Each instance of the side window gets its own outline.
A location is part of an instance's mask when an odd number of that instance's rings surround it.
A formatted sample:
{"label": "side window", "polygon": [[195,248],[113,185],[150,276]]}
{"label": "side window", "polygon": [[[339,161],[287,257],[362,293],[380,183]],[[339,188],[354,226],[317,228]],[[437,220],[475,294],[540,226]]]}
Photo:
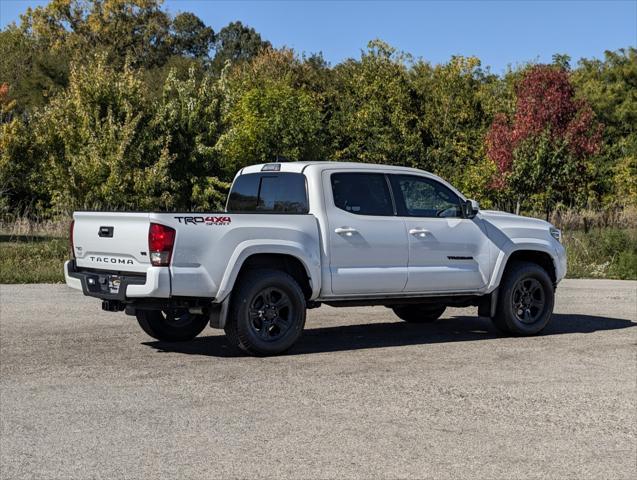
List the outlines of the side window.
{"label": "side window", "polygon": [[335,173],[331,175],[331,183],[335,206],[340,209],[354,214],[363,215],[390,216],[394,216],[393,206],[390,193],[385,176],[383,173]]}
{"label": "side window", "polygon": [[282,172],[283,173],[260,173],[240,175],[235,181],[229,196],[227,207],[227,212],[282,213],[308,213],[308,203],[305,178],[303,174]]}
{"label": "side window", "polygon": [[429,217],[462,217],[460,198],[446,186],[432,179],[417,176],[405,175],[390,175],[393,190],[396,198],[398,214],[402,216]]}

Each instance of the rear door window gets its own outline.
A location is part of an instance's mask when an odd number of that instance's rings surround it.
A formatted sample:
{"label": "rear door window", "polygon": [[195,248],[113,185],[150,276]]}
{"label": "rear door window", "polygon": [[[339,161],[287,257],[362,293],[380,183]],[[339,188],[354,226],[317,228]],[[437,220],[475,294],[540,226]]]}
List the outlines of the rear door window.
{"label": "rear door window", "polygon": [[331,175],[331,182],[334,201],[336,207],[347,212],[359,215],[392,216],[394,215],[393,205],[387,181],[384,174],[380,173],[357,173],[335,173]]}
{"label": "rear door window", "polygon": [[260,213],[307,213],[309,209],[308,204],[305,176],[298,173],[283,172],[279,173],[259,173],[240,175],[234,182],[227,204],[227,211],[237,213],[243,212]]}

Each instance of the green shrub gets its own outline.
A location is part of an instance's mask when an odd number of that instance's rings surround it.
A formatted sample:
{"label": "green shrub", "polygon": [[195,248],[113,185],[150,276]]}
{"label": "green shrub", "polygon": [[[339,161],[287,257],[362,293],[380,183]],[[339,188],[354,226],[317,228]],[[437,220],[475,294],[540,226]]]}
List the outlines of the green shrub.
{"label": "green shrub", "polygon": [[612,267],[610,276],[622,279],[637,279],[637,253],[634,251],[621,251],[618,256]]}
{"label": "green shrub", "polygon": [[600,278],[637,279],[637,229],[595,229],[586,233],[582,231],[565,231],[564,236],[564,242],[568,256],[568,271],[567,276],[571,278]]}

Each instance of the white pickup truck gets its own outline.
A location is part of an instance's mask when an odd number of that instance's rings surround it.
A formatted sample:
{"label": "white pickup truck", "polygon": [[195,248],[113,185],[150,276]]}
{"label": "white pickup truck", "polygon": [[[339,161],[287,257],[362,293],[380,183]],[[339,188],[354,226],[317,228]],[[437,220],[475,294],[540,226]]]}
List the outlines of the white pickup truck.
{"label": "white pickup truck", "polygon": [[230,342],[248,353],[259,355],[278,354],[292,347],[303,331],[307,309],[326,304],[334,306],[382,305],[392,308],[398,317],[408,322],[432,322],[440,317],[447,306],[478,306],[478,315],[490,317],[499,330],[514,335],[534,335],[544,328],[552,315],[555,287],[566,273],[566,254],[561,242],[561,232],[545,221],[482,209],[439,177],[417,169],[355,163],[320,162],[266,163],[243,168],[235,177],[224,213],[199,213],[75,212],[70,234],[74,258],[64,263],[66,285],[103,300],[102,309],[135,315],[144,332],[161,341],[186,341],[198,335],[207,325],[224,329]]}

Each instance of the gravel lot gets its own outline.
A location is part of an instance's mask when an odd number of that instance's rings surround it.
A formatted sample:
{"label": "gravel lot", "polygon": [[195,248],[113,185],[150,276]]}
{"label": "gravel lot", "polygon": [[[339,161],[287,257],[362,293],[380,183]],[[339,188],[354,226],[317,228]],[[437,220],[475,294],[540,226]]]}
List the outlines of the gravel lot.
{"label": "gravel lot", "polygon": [[450,309],[436,325],[414,326],[399,321],[384,307],[341,309],[325,307],[310,312],[306,334],[287,356],[263,359],[232,356],[220,331],[209,329],[194,341],[177,345],[155,342],[146,337],[131,316],[101,312],[98,300],[86,298],[62,285],[1,285],[0,354],[0,478],[298,478],[637,478],[637,281],[567,280],[558,288],[556,314],[543,336],[531,338],[498,337],[488,321],[475,317],[475,309]]}

